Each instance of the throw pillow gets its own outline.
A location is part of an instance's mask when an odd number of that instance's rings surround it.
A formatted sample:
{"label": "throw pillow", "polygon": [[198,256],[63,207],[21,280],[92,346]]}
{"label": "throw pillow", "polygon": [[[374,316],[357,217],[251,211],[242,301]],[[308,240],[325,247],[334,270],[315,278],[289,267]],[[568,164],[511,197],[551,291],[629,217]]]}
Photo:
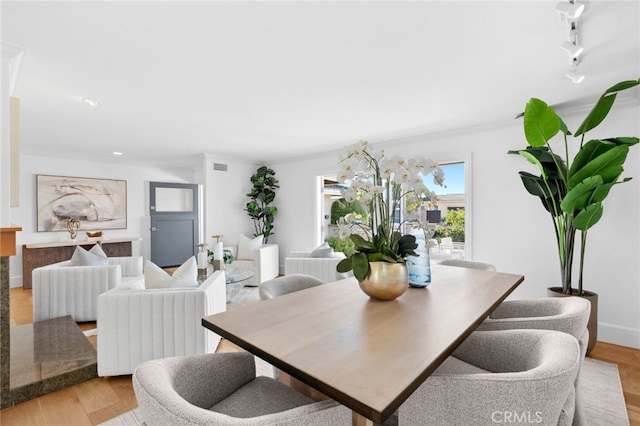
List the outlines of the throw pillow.
{"label": "throw pillow", "polygon": [[71,258],[71,266],[89,266],[108,265],[108,260],[106,257],[102,257],[95,254],[91,253],[80,246],[77,246]]}
{"label": "throw pillow", "polygon": [[144,271],[145,287],[148,289],[157,288],[197,287],[199,285],[197,281],[197,262],[193,256],[186,261],[171,275],[155,264],[145,259]]}
{"label": "throw pillow", "polygon": [[261,235],[252,239],[241,234],[239,238],[237,257],[238,260],[255,260],[255,251],[259,249],[262,245],[263,241],[263,235]]}
{"label": "throw pillow", "polygon": [[106,259],[107,257],[106,253],[103,250],[99,244],[95,244],[89,251],[89,253],[91,253],[95,255]]}
{"label": "throw pillow", "polygon": [[332,247],[330,247],[326,242],[313,250],[310,255],[311,258],[332,258],[334,254],[334,251]]}
{"label": "throw pillow", "polygon": [[195,256],[193,256],[188,259],[178,268],[174,271],[172,277],[175,281],[174,287],[198,287],[197,277],[198,273],[197,266],[197,262]]}

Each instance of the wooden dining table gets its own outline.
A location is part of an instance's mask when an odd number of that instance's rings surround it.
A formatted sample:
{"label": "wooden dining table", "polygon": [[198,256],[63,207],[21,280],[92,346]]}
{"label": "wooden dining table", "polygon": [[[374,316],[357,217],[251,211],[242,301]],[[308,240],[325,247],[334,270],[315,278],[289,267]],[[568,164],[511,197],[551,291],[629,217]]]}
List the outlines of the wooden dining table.
{"label": "wooden dining table", "polygon": [[352,410],[354,425],[367,425],[384,422],[491,312],[525,279],[522,275],[492,272],[456,267],[436,265],[432,268],[432,281],[427,288],[410,288],[394,301],[377,301],[365,295],[354,278],[344,279],[206,317],[201,321],[204,326]]}

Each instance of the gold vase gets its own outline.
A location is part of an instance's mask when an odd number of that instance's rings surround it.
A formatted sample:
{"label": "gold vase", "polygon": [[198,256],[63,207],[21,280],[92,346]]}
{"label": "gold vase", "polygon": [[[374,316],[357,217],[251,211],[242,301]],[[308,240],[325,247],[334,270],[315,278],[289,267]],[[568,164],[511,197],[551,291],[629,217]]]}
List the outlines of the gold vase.
{"label": "gold vase", "polygon": [[405,263],[369,262],[370,269],[369,273],[365,279],[359,283],[360,287],[365,294],[374,299],[383,300],[393,300],[402,295],[408,289],[408,275],[407,268]]}

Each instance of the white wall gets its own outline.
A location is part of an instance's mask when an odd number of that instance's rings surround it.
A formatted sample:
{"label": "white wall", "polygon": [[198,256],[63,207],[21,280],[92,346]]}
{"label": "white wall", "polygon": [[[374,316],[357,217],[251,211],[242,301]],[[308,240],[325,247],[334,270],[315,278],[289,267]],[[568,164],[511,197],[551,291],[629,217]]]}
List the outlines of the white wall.
{"label": "white wall", "polygon": [[[533,298],[546,296],[546,287],[559,285],[560,277],[556,246],[551,220],[538,199],[525,192],[517,173],[532,168],[522,157],[507,154],[507,150],[526,147],[520,119],[496,128],[438,136],[418,137],[386,144],[385,150],[390,153],[394,151],[429,157],[437,161],[457,161],[472,157],[472,224],[473,258],[491,262],[501,271],[523,274],[526,281],[513,293],[512,298]],[[589,234],[585,275],[585,289],[599,293],[599,340],[640,348],[640,146],[631,148],[624,175],[634,177],[632,181],[615,187],[604,204],[604,217]],[[316,176],[336,172],[340,151],[306,158],[277,162],[272,165],[280,180],[277,242],[280,246],[281,263],[288,252],[294,250],[309,250],[319,243],[316,228],[318,201],[315,197]],[[635,136],[640,134],[638,119],[640,109],[637,104],[615,107],[605,122],[590,137]],[[586,111],[580,111],[579,117],[564,117],[569,127],[575,129]]]}
{"label": "white wall", "polygon": [[[239,235],[243,234],[251,238],[254,232],[253,222],[244,210],[249,198],[245,195],[253,188],[250,178],[259,166],[258,165],[227,160],[210,155],[206,155],[203,160],[203,171],[205,186],[205,241],[212,250],[214,241],[211,235],[223,235],[223,246],[237,246]],[[213,170],[214,163],[227,164],[227,172]],[[277,195],[275,204],[277,207],[279,195]],[[270,237],[269,242],[273,242],[274,237]],[[278,231],[277,222],[275,232]]]}
{"label": "white wall", "polygon": [[[20,177],[21,198],[20,207],[10,209],[11,223],[22,227],[22,231],[17,233],[17,255],[10,258],[11,287],[18,287],[22,285],[22,260],[21,245],[29,243],[63,241],[69,238],[68,231],[54,232],[37,232],[36,205],[36,174],[118,179],[127,180],[127,229],[103,231],[106,238],[129,237],[141,237],[142,241],[133,243],[133,255],[142,255],[148,259],[150,254],[149,239],[149,181],[184,183],[194,183],[194,172],[190,170],[126,165],[120,164],[116,161],[109,163],[103,163],[27,155],[22,155]],[[78,233],[79,238],[83,238],[83,233]]]}

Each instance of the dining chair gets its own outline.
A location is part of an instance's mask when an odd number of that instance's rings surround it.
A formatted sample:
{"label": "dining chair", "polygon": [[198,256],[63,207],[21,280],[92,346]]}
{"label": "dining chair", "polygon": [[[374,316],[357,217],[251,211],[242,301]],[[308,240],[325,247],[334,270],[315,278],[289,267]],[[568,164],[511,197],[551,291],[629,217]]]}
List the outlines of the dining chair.
{"label": "dining chair", "polygon": [[574,416],[575,392],[574,383],[580,363],[580,350],[577,340],[568,334],[549,330],[509,330],[505,331],[478,331],[471,334],[436,371],[429,376],[399,408],[399,424],[409,426],[436,425],[487,425],[513,422],[514,417],[520,419],[519,423],[533,423],[543,425],[570,425]]}
{"label": "dining chair", "polygon": [[263,282],[259,286],[259,291],[260,299],[263,300],[271,299],[289,293],[302,290],[320,285],[324,283],[322,280],[313,276],[305,274],[290,274],[292,275],[287,275]]}
{"label": "dining chair", "polygon": [[469,260],[461,259],[445,259],[438,263],[441,265],[460,267],[468,268],[473,269],[484,270],[494,272],[497,270],[492,264],[484,262],[478,261]]}
{"label": "dining chair", "polygon": [[324,425],[328,426],[351,424],[352,411],[333,400],[316,402],[282,383],[271,378],[256,375],[254,357],[248,352],[234,352],[168,358],[144,362],[136,369],[133,376],[133,384],[142,419],[148,425],[228,425],[243,424],[262,425],[273,424],[288,426]]}
{"label": "dining chair", "polygon": [[[581,356],[581,363],[585,356],[589,338],[587,327],[591,307],[590,302],[583,298],[570,296],[572,297],[552,297],[536,299],[503,301],[475,330],[543,329],[559,331],[570,334],[579,341]],[[579,383],[581,377],[579,372],[575,380],[576,403],[576,412],[573,425],[585,424],[585,409]]]}

